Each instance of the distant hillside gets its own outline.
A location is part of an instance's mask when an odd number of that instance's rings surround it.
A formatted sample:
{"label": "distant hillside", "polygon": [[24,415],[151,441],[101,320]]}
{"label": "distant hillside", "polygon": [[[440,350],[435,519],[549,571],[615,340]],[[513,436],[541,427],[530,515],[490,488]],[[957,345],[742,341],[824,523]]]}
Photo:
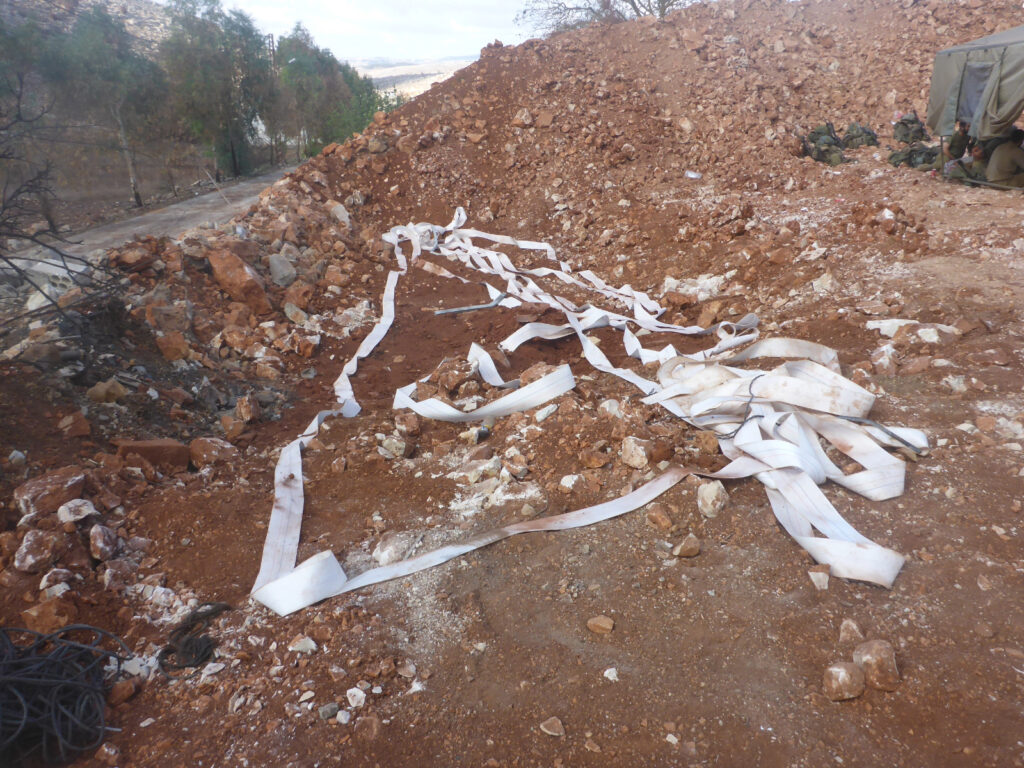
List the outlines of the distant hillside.
{"label": "distant hillside", "polygon": [[433,83],[444,81],[457,71],[472,63],[476,58],[462,58],[404,64],[385,63],[378,66],[360,66],[359,71],[373,80],[375,87],[381,90],[395,90],[404,96],[412,98],[428,90]]}
{"label": "distant hillside", "polygon": [[70,30],[78,16],[96,6],[103,7],[113,18],[121,20],[138,45],[138,49],[148,54],[154,54],[159,44],[170,33],[170,16],[166,8],[149,0],[0,0],[0,21],[11,28],[32,21],[45,31],[66,32]]}

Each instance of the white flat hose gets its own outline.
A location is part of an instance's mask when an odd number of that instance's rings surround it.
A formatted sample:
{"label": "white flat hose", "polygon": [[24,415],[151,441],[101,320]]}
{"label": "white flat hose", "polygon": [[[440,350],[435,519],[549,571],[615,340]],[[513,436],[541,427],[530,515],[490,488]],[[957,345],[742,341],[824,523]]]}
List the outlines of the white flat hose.
{"label": "white flat hose", "polygon": [[[841,375],[836,351],[819,344],[785,337],[760,340],[754,315],[708,328],[672,325],[655,319],[665,311],[644,292],[610,286],[588,270],[576,275],[548,244],[463,229],[466,215],[460,207],[448,227],[420,224],[395,227],[382,238],[394,247],[397,269],[388,273],[380,318],[334,382],[338,409],[320,412],[301,436],[283,448],[275,472],[275,497],[253,598],[284,615],[338,594],[421,571],[521,532],[560,530],[589,525],[639,508],[692,472],[676,466],[623,497],[563,515],[517,523],[349,578],[332,552],[320,552],[296,567],[303,503],[302,450],[328,416],[354,417],[360,410],[350,382],[360,360],[370,355],[392,326],[398,282],[412,263],[439,277],[468,282],[445,267],[419,259],[426,252],[498,280],[506,287],[500,306],[515,307],[525,303],[541,303],[564,314],[565,324],[528,323],[499,343],[509,353],[526,343],[577,336],[586,361],[595,369],[623,379],[642,391],[646,403],[657,403],[692,426],[713,430],[730,465],[709,477],[736,479],[753,476],[763,483],[776,518],[794,540],[835,575],[891,587],[904,561],[903,555],[869,540],[842,518],[818,486],[828,479],[873,501],[890,499],[904,492],[905,463],[885,449],[905,444],[920,452],[928,448],[925,433],[904,427],[879,428],[861,423],[875,402],[872,394]],[[470,412],[433,399],[414,401],[416,381],[395,392],[394,408],[412,410],[423,417],[453,422],[475,422],[535,408],[570,391],[576,382],[568,365]],[[608,327],[621,331],[626,354],[644,364],[662,362],[655,381],[613,364],[586,332]],[[679,356],[670,344],[660,350],[645,349],[629,325],[651,332],[717,336],[712,346],[702,352]],[[550,278],[613,302],[625,311],[576,306],[571,300],[544,290],[534,279]],[[505,253],[476,246],[473,239],[542,252],[557,267],[519,268]],[[490,386],[507,386],[484,348],[474,343],[467,358]],[[821,448],[822,438],[863,467],[850,475],[844,474]],[[785,363],[769,370],[739,369],[734,365],[763,358],[786,359]],[[501,293],[488,282],[487,289],[492,301]]]}

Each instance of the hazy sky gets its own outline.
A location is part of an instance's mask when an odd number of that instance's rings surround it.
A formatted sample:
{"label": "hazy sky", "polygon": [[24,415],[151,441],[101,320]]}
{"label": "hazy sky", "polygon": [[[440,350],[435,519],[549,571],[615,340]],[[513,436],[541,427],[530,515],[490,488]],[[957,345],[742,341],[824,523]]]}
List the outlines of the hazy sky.
{"label": "hazy sky", "polygon": [[523,5],[522,0],[366,0],[222,0],[224,8],[237,8],[249,14],[263,31],[279,36],[289,31],[296,21],[301,21],[312,34],[319,46],[329,48],[338,59],[352,61],[380,58],[399,60],[419,60],[453,57],[475,57],[483,46],[497,39],[506,44],[518,43],[531,36],[526,28],[515,25],[512,20]]}

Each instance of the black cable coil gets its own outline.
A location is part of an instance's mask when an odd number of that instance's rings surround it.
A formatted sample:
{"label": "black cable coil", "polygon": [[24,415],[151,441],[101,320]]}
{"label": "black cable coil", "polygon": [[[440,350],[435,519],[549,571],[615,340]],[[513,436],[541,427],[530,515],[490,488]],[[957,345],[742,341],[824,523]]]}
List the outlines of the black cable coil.
{"label": "black cable coil", "polygon": [[[70,625],[48,635],[17,628],[0,628],[0,766],[29,766],[41,763],[56,764],[65,763],[100,746],[106,735],[105,707],[107,691],[131,653],[119,638],[101,629],[87,625]],[[116,646],[116,650],[104,649],[103,644]]]}

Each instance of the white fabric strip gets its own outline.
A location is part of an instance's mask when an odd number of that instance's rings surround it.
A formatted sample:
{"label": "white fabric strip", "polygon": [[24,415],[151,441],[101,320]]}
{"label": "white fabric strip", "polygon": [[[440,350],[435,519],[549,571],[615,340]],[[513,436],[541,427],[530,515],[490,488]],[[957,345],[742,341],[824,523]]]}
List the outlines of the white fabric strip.
{"label": "white fabric strip", "polygon": [[[677,326],[656,320],[665,311],[644,292],[612,287],[588,270],[575,275],[549,244],[464,229],[466,214],[460,207],[447,227],[424,224],[397,226],[382,237],[393,246],[398,269],[389,274],[381,304],[381,318],[344,367],[334,386],[341,414],[350,417],[360,412],[349,379],[392,326],[397,282],[412,263],[437,276],[470,282],[442,266],[417,260],[426,251],[505,284],[506,297],[499,306],[515,307],[524,302],[545,305],[564,314],[565,324],[528,323],[499,343],[509,353],[528,342],[577,336],[585,358],[594,368],[628,381],[645,395],[644,402],[657,403],[693,426],[714,430],[730,465],[711,476],[729,480],[753,476],[763,483],[776,518],[798,544],[839,576],[891,586],[902,564],[902,556],[867,539],[841,517],[817,486],[829,479],[874,501],[902,494],[906,465],[884,448],[926,450],[928,443],[923,432],[902,427],[885,429],[866,421],[874,396],[841,375],[837,354],[826,346],[796,339],[774,338],[758,341],[757,318],[752,315],[708,328]],[[275,475],[275,500],[254,598],[285,614],[329,596],[427,568],[516,533],[590,524],[644,504],[642,490],[658,495],[688,472],[677,467],[628,497],[564,516],[517,524],[348,580],[333,553],[322,552],[295,568],[303,504],[301,450],[330,412],[323,412],[302,437],[283,448]],[[464,412],[438,400],[413,401],[414,383],[396,390],[393,406],[410,409],[424,417],[458,422],[477,421],[535,407],[572,389],[575,381],[567,365],[474,411]],[[613,364],[586,332],[607,327],[622,331],[625,353],[645,365],[661,361],[656,382]],[[678,355],[670,344],[658,351],[645,349],[630,324],[646,332],[718,336],[715,345],[696,354]],[[544,290],[535,280],[548,278],[624,305],[629,315],[583,305]],[[517,268],[507,254],[474,245],[473,239],[542,253],[558,267]],[[473,344],[468,358],[491,387],[507,386],[484,348]],[[864,468],[847,476],[828,457],[819,440],[823,438]],[[734,368],[739,363],[768,358],[788,360],[769,371]],[[483,282],[492,301],[502,293],[487,281]],[[411,250],[408,260],[401,246],[407,243]]]}
{"label": "white fabric strip", "polygon": [[254,598],[281,615],[287,615],[326,598],[374,584],[410,575],[441,564],[490,544],[518,534],[540,531],[556,531],[588,526],[632,511],[650,502],[682,480],[690,472],[675,466],[628,495],[607,502],[561,515],[535,519],[495,529],[474,537],[462,543],[449,545],[393,564],[372,569],[349,580],[333,553],[326,551],[313,556],[287,575],[253,592]]}

